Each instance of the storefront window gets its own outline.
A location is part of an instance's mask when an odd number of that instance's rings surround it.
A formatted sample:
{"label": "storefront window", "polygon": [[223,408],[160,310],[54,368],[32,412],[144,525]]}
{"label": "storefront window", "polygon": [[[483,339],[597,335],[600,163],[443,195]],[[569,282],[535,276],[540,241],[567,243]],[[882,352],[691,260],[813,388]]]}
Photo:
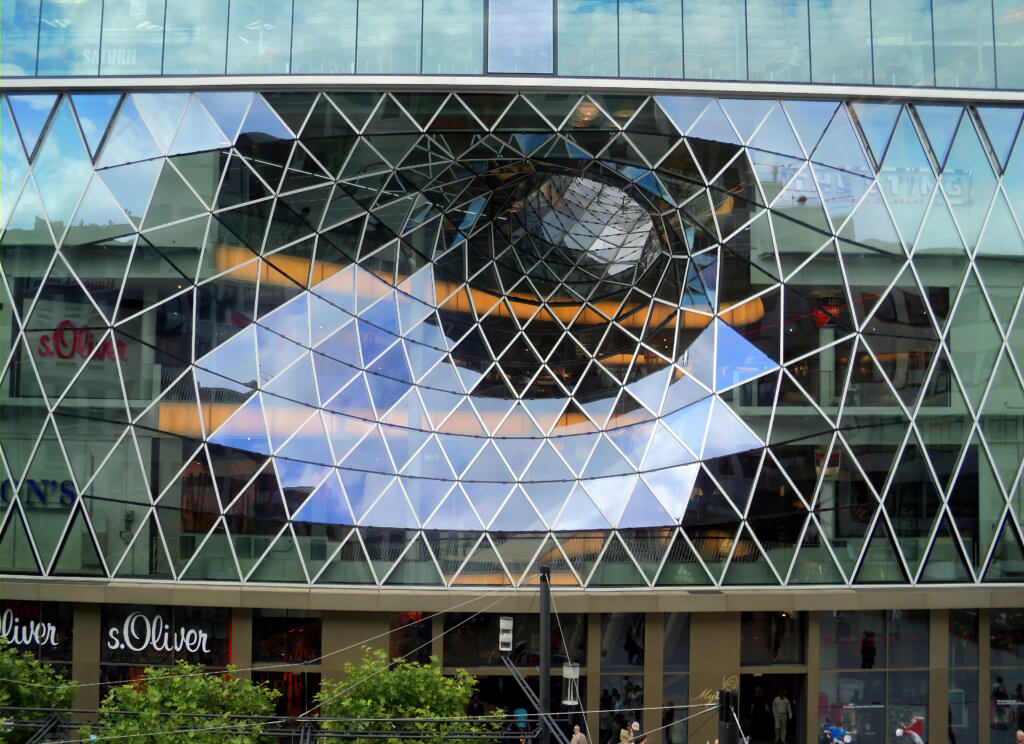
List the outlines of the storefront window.
{"label": "storefront window", "polygon": [[320,613],[294,610],[256,610],[253,614],[253,661],[309,662],[318,660],[321,655],[322,620]]}
{"label": "storefront window", "polygon": [[849,731],[856,741],[890,741],[898,729],[909,730],[928,741],[928,613],[923,611],[892,611],[888,612],[840,612],[819,614],[821,668],[843,670],[822,673],[819,701],[819,725],[837,725]]}
{"label": "storefront window", "polygon": [[642,673],[644,662],[645,628],[645,613],[615,613],[602,615],[601,642],[601,667],[603,672],[616,671],[627,672],[637,670]]}
{"label": "storefront window", "polygon": [[600,741],[605,742],[610,740],[619,741],[621,728],[630,729],[632,723],[637,722],[642,723],[644,703],[644,680],[642,671],[635,674],[601,674],[600,723]]}
{"label": "storefront window", "polygon": [[[498,647],[498,614],[482,614],[474,616],[462,613],[450,613],[445,616],[444,666],[498,666],[502,664]],[[561,613],[559,617],[561,634],[559,630],[559,623],[552,619],[552,663],[557,666],[570,659],[580,664],[585,659],[586,629],[586,615]],[[536,615],[517,614],[513,616],[513,649],[510,655],[513,662],[520,665],[537,665],[539,658],[539,623]]]}
{"label": "storefront window", "polygon": [[424,618],[424,613],[420,612],[391,613],[390,624],[390,633],[389,637],[391,658],[424,663],[429,662],[431,653],[431,637],[432,621],[430,617]]}
{"label": "storefront window", "polygon": [[995,609],[991,611],[990,640],[991,668],[990,679],[989,714],[990,738],[991,742],[1013,741],[1014,731],[1024,728],[1024,651],[1024,609]]}
{"label": "storefront window", "polygon": [[322,675],[318,673],[269,672],[262,671],[253,673],[253,681],[257,683],[265,683],[272,689],[282,692],[276,703],[275,715],[282,716],[298,716],[312,709],[314,705],[314,697],[319,690]]}
{"label": "storefront window", "polygon": [[804,662],[804,652],[806,631],[805,618],[802,613],[783,612],[744,612],[741,618],[741,663],[745,665],[788,664],[799,664]]}
{"label": "storefront window", "polygon": [[45,602],[6,601],[0,601],[0,638],[18,650],[28,652],[41,661],[56,663],[60,669],[63,662],[70,663],[72,657],[73,635],[73,605],[65,603]]}
{"label": "storefront window", "polygon": [[819,614],[821,649],[821,669],[864,669],[885,668],[884,615],[880,612],[836,612]]}

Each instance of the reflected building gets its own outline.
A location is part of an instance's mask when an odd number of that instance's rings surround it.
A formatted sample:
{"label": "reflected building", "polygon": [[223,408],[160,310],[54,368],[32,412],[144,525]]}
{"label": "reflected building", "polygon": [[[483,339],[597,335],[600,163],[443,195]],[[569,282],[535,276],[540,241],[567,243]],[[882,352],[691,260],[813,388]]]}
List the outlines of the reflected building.
{"label": "reflected building", "polygon": [[35,651],[69,666],[80,682],[116,683],[172,658],[128,632],[156,623],[209,641],[187,655],[216,669],[234,662],[283,691],[281,713],[307,709],[321,677],[341,674],[340,648],[383,633],[393,654],[466,666],[481,678],[479,707],[517,696],[494,652],[496,613],[518,613],[516,655],[522,665],[536,664],[536,622],[530,612],[541,568],[549,568],[561,614],[555,656],[583,663],[584,721],[604,743],[632,716],[662,742],[699,741],[703,720],[688,717],[707,691],[735,682],[753,740],[770,739],[763,706],[784,693],[791,702],[790,740],[812,740],[825,718],[879,743],[907,727],[931,742],[995,742],[1016,724],[1015,686],[1022,680],[1024,464],[1024,152],[1020,14],[1005,2],[821,2],[357,0],[118,3],[13,2],[3,6],[0,228],[0,566],[11,623],[50,623],[61,642]]}

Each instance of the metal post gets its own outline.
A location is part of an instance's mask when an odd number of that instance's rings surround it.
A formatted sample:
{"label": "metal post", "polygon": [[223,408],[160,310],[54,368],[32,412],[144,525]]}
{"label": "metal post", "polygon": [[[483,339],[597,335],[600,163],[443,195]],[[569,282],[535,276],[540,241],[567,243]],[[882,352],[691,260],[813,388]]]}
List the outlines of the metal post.
{"label": "metal post", "polygon": [[721,689],[719,695],[718,744],[738,744],[739,738],[739,732],[736,720],[737,694],[734,690]]}
{"label": "metal post", "polygon": [[[545,566],[540,568],[539,628],[540,659],[539,678],[539,714],[542,720],[549,716],[551,709],[550,686],[551,664],[551,629],[550,606],[550,568]],[[551,734],[547,726],[542,726],[540,733],[540,744],[550,744]]]}

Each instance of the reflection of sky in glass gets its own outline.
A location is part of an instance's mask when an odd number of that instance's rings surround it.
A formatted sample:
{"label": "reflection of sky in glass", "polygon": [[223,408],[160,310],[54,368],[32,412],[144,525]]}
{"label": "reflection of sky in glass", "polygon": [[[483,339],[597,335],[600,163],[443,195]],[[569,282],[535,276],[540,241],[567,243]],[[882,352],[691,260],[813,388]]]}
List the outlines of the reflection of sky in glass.
{"label": "reflection of sky in glass", "polygon": [[745,0],[688,0],[684,5],[684,28],[685,73],[688,78],[737,80],[746,78]]}
{"label": "reflection of sky in glass", "polygon": [[29,76],[35,74],[35,70],[39,21],[39,3],[28,0],[5,0],[0,6],[0,23],[3,29],[3,43],[0,49],[0,73],[4,76]]}
{"label": "reflection of sky in glass", "polygon": [[868,0],[810,0],[811,55],[812,65],[811,76],[813,82],[871,84],[871,44],[870,13]]}
{"label": "reflection of sky in glass", "polygon": [[353,74],[355,67],[356,0],[295,0],[294,7],[291,71],[297,74]]}
{"label": "reflection of sky in glass", "polygon": [[231,5],[227,70],[229,74],[286,73],[289,69],[292,9],[289,4],[271,0],[233,0]]}
{"label": "reflection of sky in glass", "polygon": [[484,0],[424,0],[423,43],[423,74],[481,74],[483,70],[483,26]]}
{"label": "reflection of sky in glass", "polygon": [[167,0],[164,64],[164,74],[223,74],[225,69],[225,58],[228,6],[227,0]]}
{"label": "reflection of sky in glass", "polygon": [[804,82],[809,80],[808,24],[807,5],[804,0],[748,0],[747,7],[749,69],[750,78],[755,80]]}
{"label": "reflection of sky in glass", "polygon": [[96,75],[99,65],[100,22],[102,10],[102,0],[86,0],[80,3],[67,3],[54,0],[44,0],[41,7],[38,75]]}
{"label": "reflection of sky in glass", "polygon": [[994,19],[996,52],[997,83],[1000,88],[1024,88],[1024,44],[1020,43],[1024,35],[1024,13],[1021,14],[1019,0],[994,0],[995,15]]}
{"label": "reflection of sky in glass", "polygon": [[933,0],[935,51],[936,85],[947,87],[995,87],[995,73],[992,44],[992,6],[988,0]]}
{"label": "reflection of sky in glass", "polygon": [[494,0],[489,6],[488,51],[488,71],[500,73],[533,73],[546,74],[552,72],[553,24],[552,0]]}
{"label": "reflection of sky in glass", "polygon": [[100,74],[161,74],[163,44],[164,0],[140,3],[135,0],[105,0],[103,18],[103,46],[100,64]]}
{"label": "reflection of sky in glass", "polygon": [[682,75],[682,16],[680,4],[671,0],[621,0],[619,7],[620,35],[620,76],[632,77],[676,78]]}
{"label": "reflection of sky in glass", "polygon": [[559,66],[558,75],[616,76],[618,72],[617,0],[560,0],[558,7],[558,36]]}
{"label": "reflection of sky in glass", "polygon": [[420,64],[421,0],[375,0],[371,3],[359,2],[358,15],[357,73],[418,73]]}
{"label": "reflection of sky in glass", "polygon": [[932,41],[932,19],[930,0],[906,0],[896,3],[872,4],[872,19],[874,54],[874,83],[882,85],[934,85],[934,75]]}

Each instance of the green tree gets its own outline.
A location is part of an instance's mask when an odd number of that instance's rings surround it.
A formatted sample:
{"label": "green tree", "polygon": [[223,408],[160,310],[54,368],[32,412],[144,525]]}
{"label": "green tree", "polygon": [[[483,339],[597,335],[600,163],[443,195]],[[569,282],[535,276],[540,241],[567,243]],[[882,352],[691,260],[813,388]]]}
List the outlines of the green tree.
{"label": "green tree", "polygon": [[[43,720],[49,717],[52,710],[70,708],[73,704],[76,687],[75,683],[49,665],[40,662],[30,654],[16,649],[0,638],[0,707],[34,708],[43,709],[37,712],[10,712],[4,717],[34,720]],[[34,733],[34,729],[15,729],[8,727],[6,731],[1,730],[5,741],[13,744],[27,740]]]}
{"label": "green tree", "polygon": [[[95,731],[99,737],[131,737],[132,744],[251,744],[268,740],[261,733],[265,726],[251,721],[240,722],[232,719],[232,715],[272,715],[279,692],[237,677],[232,666],[223,675],[204,673],[204,667],[178,661],[173,667],[147,668],[140,679],[111,689],[99,707]],[[118,711],[133,711],[137,715],[126,715]],[[198,718],[191,714],[205,714],[209,717]],[[92,732],[83,730],[83,739]]]}
{"label": "green tree", "polygon": [[[324,721],[322,727],[327,730],[376,731],[412,729],[429,735],[422,741],[428,744],[459,744],[473,740],[460,739],[459,733],[497,731],[501,725],[501,713],[489,718],[466,721],[466,708],[476,686],[476,680],[462,668],[452,676],[444,676],[435,657],[427,664],[401,660],[391,661],[385,651],[364,647],[360,664],[346,663],[344,681],[324,681],[315,699],[322,718],[362,719],[358,721]],[[361,744],[395,744],[399,738],[356,740]],[[409,719],[392,723],[386,719]],[[462,718],[458,721],[429,720]]]}

